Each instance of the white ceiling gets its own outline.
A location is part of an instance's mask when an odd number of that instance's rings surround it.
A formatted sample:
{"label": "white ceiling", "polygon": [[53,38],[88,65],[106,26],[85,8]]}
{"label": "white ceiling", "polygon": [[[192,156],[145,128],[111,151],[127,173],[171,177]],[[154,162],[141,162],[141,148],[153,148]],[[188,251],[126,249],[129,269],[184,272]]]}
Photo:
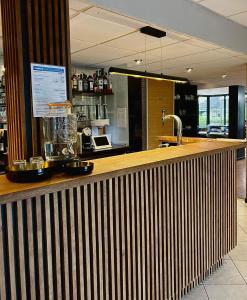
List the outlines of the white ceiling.
{"label": "white ceiling", "polygon": [[207,8],[212,11],[230,19],[242,25],[247,27],[247,0],[190,0],[197,3]]}
{"label": "white ceiling", "polygon": [[[166,74],[186,77],[192,81],[196,82],[202,86],[221,86],[235,84],[246,85],[246,72],[247,54],[236,52],[186,35],[167,30],[167,36],[161,39],[146,36],[139,32],[139,28],[148,25],[153,25],[87,4],[78,0],[70,0],[71,34],[71,43],[72,63],[75,65],[94,67],[125,66],[124,67],[152,72],[162,72]],[[203,0],[202,2],[233,2],[228,0]],[[143,64],[137,67],[134,61],[136,59],[143,59]],[[193,71],[190,73],[185,72],[187,67],[192,67]],[[246,2],[247,7],[247,0],[234,0],[237,2]],[[225,5],[225,11],[230,10],[229,6]],[[222,74],[227,74],[226,78],[222,79]],[[240,8],[235,7],[235,11],[239,11]]]}

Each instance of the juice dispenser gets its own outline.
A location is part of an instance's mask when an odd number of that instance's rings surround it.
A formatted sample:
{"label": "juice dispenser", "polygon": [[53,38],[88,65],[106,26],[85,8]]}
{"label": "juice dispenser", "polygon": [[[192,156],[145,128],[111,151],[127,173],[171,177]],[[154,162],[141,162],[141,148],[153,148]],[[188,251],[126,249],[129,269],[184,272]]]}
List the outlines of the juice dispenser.
{"label": "juice dispenser", "polygon": [[77,122],[76,115],[71,112],[71,104],[68,100],[64,103],[49,103],[49,111],[48,116],[44,118],[44,124],[43,128],[44,132],[44,144],[45,156],[47,161],[69,161],[75,159],[77,155]]}

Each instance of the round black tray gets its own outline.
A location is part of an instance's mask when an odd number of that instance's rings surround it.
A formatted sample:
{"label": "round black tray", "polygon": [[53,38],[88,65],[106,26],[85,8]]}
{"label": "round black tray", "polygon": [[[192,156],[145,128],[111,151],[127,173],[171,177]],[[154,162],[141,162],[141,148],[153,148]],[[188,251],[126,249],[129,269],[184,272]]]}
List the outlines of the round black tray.
{"label": "round black tray", "polygon": [[71,162],[66,164],[64,170],[67,174],[74,175],[84,175],[89,174],[93,171],[94,165],[92,162],[78,161],[74,161],[76,162]]}
{"label": "round black tray", "polygon": [[52,173],[52,169],[47,167],[38,169],[17,170],[16,169],[15,167],[6,167],[6,175],[9,180],[13,182],[23,183],[32,182],[36,182],[44,180],[51,177]]}

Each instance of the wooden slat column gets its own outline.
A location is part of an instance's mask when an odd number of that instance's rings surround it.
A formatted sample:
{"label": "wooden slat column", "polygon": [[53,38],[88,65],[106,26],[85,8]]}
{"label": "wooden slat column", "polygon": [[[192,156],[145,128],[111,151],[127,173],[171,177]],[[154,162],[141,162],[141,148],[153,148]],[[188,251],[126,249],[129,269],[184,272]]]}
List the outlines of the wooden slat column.
{"label": "wooden slat column", "polygon": [[70,48],[69,25],[69,13],[68,0],[2,0],[1,5],[2,17],[4,58],[6,73],[6,92],[7,106],[8,128],[8,144],[9,160],[28,158],[33,155],[41,154],[41,131],[40,120],[32,117],[31,81],[30,64],[32,62],[65,66],[67,71],[67,80],[68,98],[71,94],[70,87]]}

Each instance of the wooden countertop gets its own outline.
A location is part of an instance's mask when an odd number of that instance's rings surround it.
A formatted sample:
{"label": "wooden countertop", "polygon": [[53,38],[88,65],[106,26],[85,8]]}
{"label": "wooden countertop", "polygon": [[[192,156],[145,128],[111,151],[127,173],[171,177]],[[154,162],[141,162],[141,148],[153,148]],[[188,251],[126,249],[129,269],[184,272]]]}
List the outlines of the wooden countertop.
{"label": "wooden countertop", "polygon": [[207,140],[203,139],[203,141],[195,142],[179,146],[166,148],[159,148],[152,150],[145,151],[98,159],[92,160],[95,164],[93,173],[89,175],[72,177],[62,174],[54,175],[51,179],[36,183],[13,183],[8,180],[5,175],[0,175],[0,202],[3,203],[15,200],[19,198],[30,198],[45,191],[46,192],[64,189],[80,184],[85,184],[111,177],[114,177],[125,174],[129,171],[134,169],[139,170],[144,169],[153,165],[156,165],[185,160],[200,156],[204,154],[220,152],[224,150],[241,148],[246,146],[246,142],[232,141],[225,141]]}
{"label": "wooden countertop", "polygon": [[[182,144],[194,143],[203,142],[210,140],[209,138],[204,138],[188,137],[182,137]],[[177,137],[175,136],[157,136],[158,141],[165,142],[175,142],[177,141]]]}

